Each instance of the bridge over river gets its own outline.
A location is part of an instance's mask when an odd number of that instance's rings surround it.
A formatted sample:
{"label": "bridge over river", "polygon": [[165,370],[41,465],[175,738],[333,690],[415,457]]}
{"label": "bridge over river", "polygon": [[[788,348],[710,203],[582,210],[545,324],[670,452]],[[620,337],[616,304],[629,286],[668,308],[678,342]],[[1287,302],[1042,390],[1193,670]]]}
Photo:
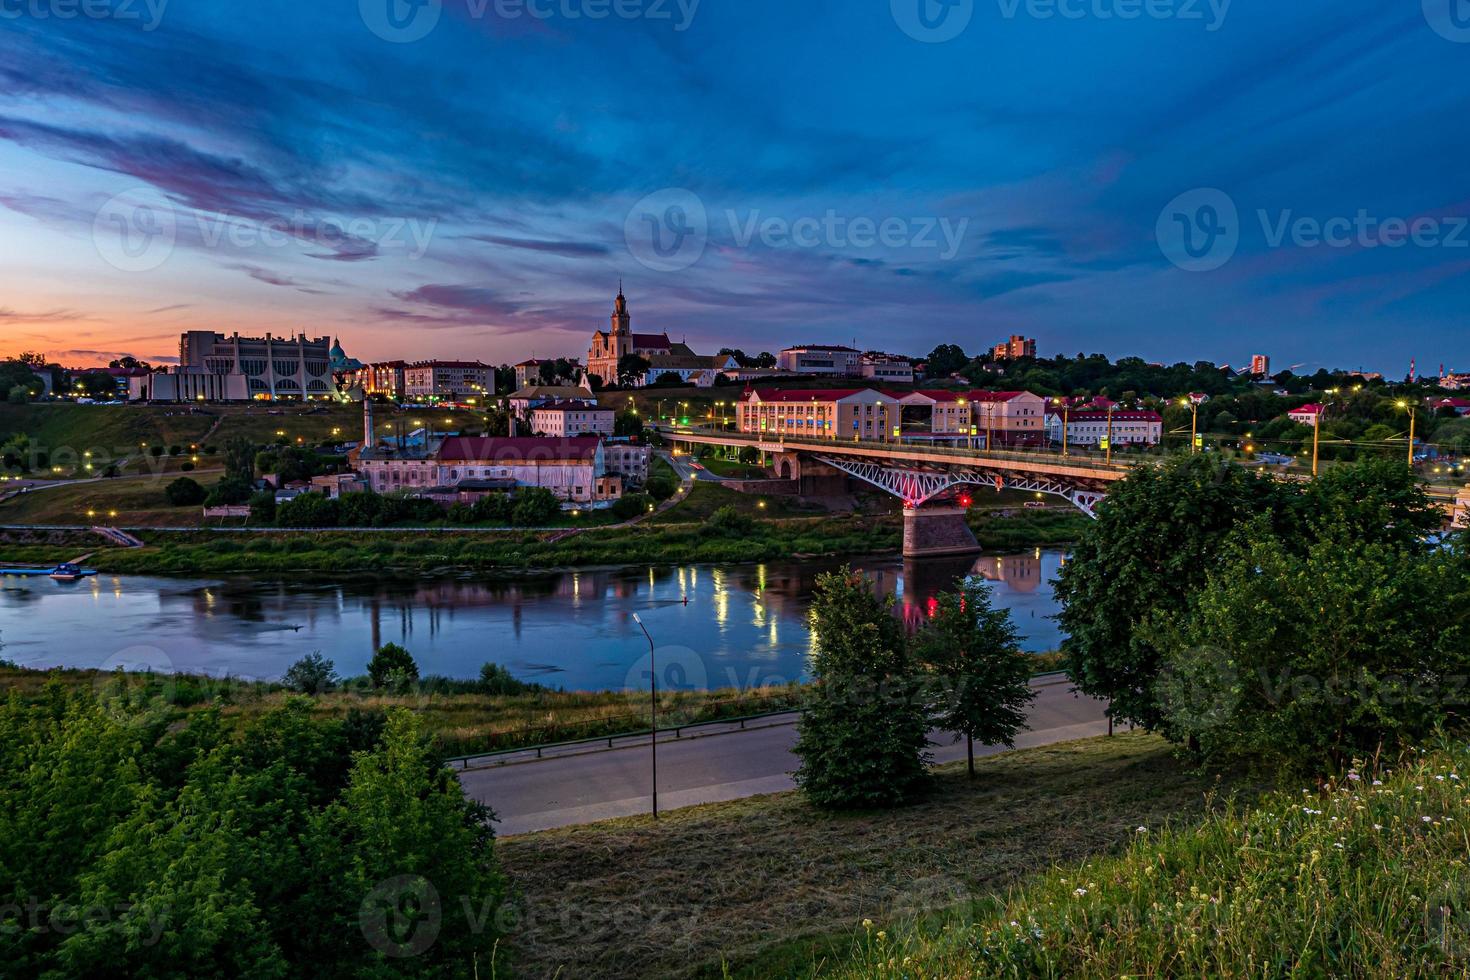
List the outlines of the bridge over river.
{"label": "bridge over river", "polygon": [[1018,490],[1060,497],[1093,518],[1110,485],[1124,478],[1139,462],[1117,462],[1055,451],[991,450],[898,442],[805,438],[786,435],[733,433],[712,428],[661,426],[658,431],[678,447],[715,446],[740,449],[752,447],[772,460],[773,469],[783,478],[803,483],[840,474],[861,480],[904,501],[904,555],[911,558],[976,552],[980,549],[964,520],[964,509],[956,501],[964,487],[988,487]]}
{"label": "bridge over river", "polygon": [[[802,486],[840,474],[863,481],[901,499],[904,505],[904,556],[909,558],[971,553],[980,550],[957,499],[966,487],[1022,490],[1062,498],[1093,519],[1110,486],[1140,465],[1158,465],[1164,457],[1136,457],[1123,461],[1059,450],[994,450],[899,441],[837,440],[768,433],[737,433],[709,427],[664,425],[655,428],[677,447],[715,446],[740,449],[752,447],[770,459],[777,474]],[[1429,496],[1452,516],[1457,518],[1455,489],[1429,485]],[[1279,479],[1308,480],[1307,474],[1281,472]]]}

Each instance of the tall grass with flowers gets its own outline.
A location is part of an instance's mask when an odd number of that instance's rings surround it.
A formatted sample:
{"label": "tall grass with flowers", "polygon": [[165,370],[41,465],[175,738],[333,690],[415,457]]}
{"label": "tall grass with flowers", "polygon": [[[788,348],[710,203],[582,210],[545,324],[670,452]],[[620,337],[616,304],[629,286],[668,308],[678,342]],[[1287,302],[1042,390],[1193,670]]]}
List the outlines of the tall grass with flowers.
{"label": "tall grass with flowers", "polygon": [[1359,765],[1338,781],[1271,794],[1247,810],[1228,808],[1187,829],[1138,827],[1127,850],[1119,856],[1058,869],[1002,898],[983,900],[908,924],[863,922],[848,962],[813,965],[813,975],[856,978],[1073,977],[1417,976],[1470,975],[1470,747],[1449,745],[1412,754],[1396,766]]}

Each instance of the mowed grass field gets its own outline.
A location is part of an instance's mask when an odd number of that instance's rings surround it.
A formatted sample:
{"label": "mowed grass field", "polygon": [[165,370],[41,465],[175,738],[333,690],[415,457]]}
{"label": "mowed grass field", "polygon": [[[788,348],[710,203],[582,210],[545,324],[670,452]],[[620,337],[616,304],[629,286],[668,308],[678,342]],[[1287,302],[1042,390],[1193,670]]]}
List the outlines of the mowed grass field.
{"label": "mowed grass field", "polygon": [[783,977],[809,974],[815,964],[845,963],[853,953],[867,918],[890,928],[1003,891],[1020,880],[1061,863],[1091,859],[1123,850],[1141,826],[1190,825],[1236,788],[1252,795],[1250,786],[1214,781],[1193,773],[1162,740],[1141,733],[1112,736],[979,759],[977,779],[967,779],[963,765],[941,767],[927,799],[910,807],[878,813],[832,814],[816,810],[793,792],[671,812],[659,819],[637,818],[504,839],[497,847],[523,903],[512,942],[520,975],[531,977]]}
{"label": "mowed grass field", "polygon": [[[221,449],[230,438],[243,437],[260,446],[285,438],[293,444],[316,445],[331,440],[360,441],[362,430],[362,406],[321,403],[310,404],[186,405],[81,405],[66,403],[25,405],[0,404],[0,440],[23,433],[55,462],[78,465],[88,451],[97,463],[147,455],[154,446],[187,448],[207,444]],[[440,431],[460,431],[481,426],[484,420],[476,413],[456,410],[419,411],[384,408],[377,409],[376,417],[382,437],[392,433],[388,426],[430,424]],[[147,469],[134,463],[129,472]]]}

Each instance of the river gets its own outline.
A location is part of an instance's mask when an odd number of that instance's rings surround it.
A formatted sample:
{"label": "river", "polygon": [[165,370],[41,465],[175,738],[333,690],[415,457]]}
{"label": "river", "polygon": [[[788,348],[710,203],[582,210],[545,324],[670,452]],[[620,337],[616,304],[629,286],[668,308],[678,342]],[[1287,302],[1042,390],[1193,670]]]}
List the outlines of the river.
{"label": "river", "polygon": [[[757,565],[630,568],[468,576],[436,579],[372,578],[265,580],[254,578],[188,579],[106,575],[66,585],[45,579],[0,578],[0,657],[28,667],[139,668],[264,680],[278,679],[301,655],[320,650],[344,676],[361,675],[375,648],[397,642],[411,650],[423,673],[473,679],[486,661],[501,664],[519,678],[571,690],[621,689],[638,682],[647,665],[647,643],[632,617],[638,612],[656,642],[661,674],[691,688],[743,687],[804,679],[811,641],[806,612],[815,577],[839,562],[774,562]],[[923,617],[928,598],[970,571],[992,581],[995,604],[1011,610],[1029,651],[1045,652],[1061,643],[1051,582],[1065,558],[1061,552],[1038,551],[1012,556],[907,563],[891,558],[854,562],[873,578],[874,587],[898,596],[897,613],[913,624]]]}

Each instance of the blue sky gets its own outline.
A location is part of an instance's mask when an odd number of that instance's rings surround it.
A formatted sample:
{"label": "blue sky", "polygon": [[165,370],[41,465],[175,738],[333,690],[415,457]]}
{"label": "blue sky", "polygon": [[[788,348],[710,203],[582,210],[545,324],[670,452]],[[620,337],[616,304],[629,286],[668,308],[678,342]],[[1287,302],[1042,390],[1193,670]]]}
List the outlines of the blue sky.
{"label": "blue sky", "polygon": [[584,352],[623,278],[639,329],[667,331],[701,349],[831,341],[919,354],[948,341],[975,353],[1014,332],[1038,336],[1043,350],[1239,363],[1261,351],[1278,365],[1365,367],[1401,376],[1410,362],[1469,370],[1470,217],[1470,3],[1460,0],[1265,3],[1254,0],[945,0],[785,0],[334,0],[227,4],[187,0],[92,0],[91,16],[74,16],[83,0],[3,0],[0,13],[0,255],[8,286],[0,300],[0,354],[39,347],[77,364],[118,354],[167,358],[184,328],[338,334],[359,358],[462,356],[496,361]]}

